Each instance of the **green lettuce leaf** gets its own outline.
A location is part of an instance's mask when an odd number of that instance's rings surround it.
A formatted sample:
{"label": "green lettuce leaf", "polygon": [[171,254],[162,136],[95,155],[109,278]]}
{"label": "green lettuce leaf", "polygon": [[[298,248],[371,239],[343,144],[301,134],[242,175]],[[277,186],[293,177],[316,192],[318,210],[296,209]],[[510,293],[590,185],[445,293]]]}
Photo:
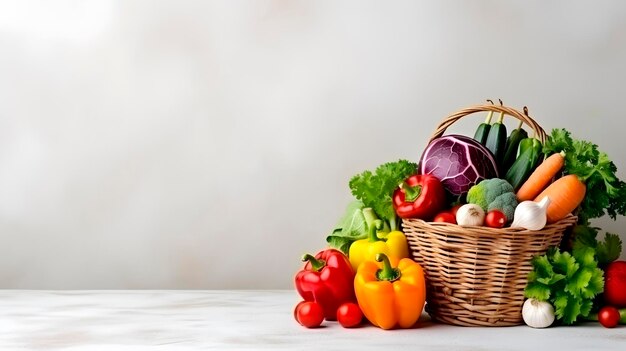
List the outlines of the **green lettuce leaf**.
{"label": "green lettuce leaf", "polygon": [[347,254],[350,246],[353,241],[362,239],[367,237],[367,228],[368,228],[365,217],[363,213],[364,204],[360,201],[355,200],[347,206],[343,216],[339,220],[337,225],[330,235],[326,239],[329,246],[338,249]]}

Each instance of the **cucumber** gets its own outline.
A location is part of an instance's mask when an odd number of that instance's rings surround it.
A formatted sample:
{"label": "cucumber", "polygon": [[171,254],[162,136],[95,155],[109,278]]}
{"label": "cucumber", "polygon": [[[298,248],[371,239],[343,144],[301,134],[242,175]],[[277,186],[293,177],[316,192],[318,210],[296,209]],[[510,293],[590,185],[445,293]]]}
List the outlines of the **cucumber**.
{"label": "cucumber", "polygon": [[477,129],[473,138],[484,146],[487,139],[491,125],[490,125],[493,114],[493,111],[490,111],[486,119],[485,118],[485,122],[480,124]]}
{"label": "cucumber", "polygon": [[502,171],[508,171],[517,158],[519,146],[520,143],[523,139],[528,138],[528,134],[522,127],[522,122],[520,121],[518,128],[514,129],[511,133],[507,139],[506,143],[505,150],[502,162]]}
{"label": "cucumber", "polygon": [[514,188],[516,192],[528,178],[540,161],[542,146],[538,140],[534,138],[525,138],[520,143],[520,154],[507,172],[505,178]]}
{"label": "cucumber", "polygon": [[501,113],[498,121],[492,124],[488,135],[486,140],[485,145],[492,153],[498,165],[502,171],[502,162],[504,154],[507,135],[506,127],[503,123],[504,113]]}

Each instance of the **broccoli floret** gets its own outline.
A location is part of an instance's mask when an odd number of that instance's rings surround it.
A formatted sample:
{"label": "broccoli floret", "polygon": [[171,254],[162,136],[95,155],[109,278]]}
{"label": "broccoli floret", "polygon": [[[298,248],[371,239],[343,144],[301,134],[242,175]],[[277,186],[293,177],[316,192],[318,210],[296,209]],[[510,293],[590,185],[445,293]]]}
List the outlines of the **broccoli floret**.
{"label": "broccoli floret", "polygon": [[515,193],[511,192],[510,193],[506,193],[499,196],[493,201],[488,205],[487,211],[498,210],[502,212],[506,217],[508,222],[512,221],[514,215],[515,209],[518,204]]}
{"label": "broccoli floret", "polygon": [[517,204],[517,200],[512,185],[505,180],[497,178],[482,180],[480,183],[471,187],[467,195],[467,202],[478,205],[486,212],[496,209],[504,213],[509,222],[513,219],[514,211]]}
{"label": "broccoli floret", "polygon": [[483,180],[476,185],[472,186],[467,194],[467,202],[470,203],[479,205],[485,211],[487,211],[489,204],[502,194],[514,192],[512,185],[503,179],[495,178]]}

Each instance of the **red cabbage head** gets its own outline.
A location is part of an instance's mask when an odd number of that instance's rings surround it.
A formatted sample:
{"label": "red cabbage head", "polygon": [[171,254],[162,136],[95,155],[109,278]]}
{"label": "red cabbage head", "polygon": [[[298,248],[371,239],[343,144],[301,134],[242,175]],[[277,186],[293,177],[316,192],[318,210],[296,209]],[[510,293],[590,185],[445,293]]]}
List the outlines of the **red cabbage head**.
{"label": "red cabbage head", "polygon": [[485,179],[496,178],[499,176],[496,163],[493,155],[487,148],[475,140],[469,137],[461,135],[448,135],[437,138],[430,143],[425,150],[420,161],[420,174],[432,174],[441,181],[445,189],[451,194],[456,197],[465,194],[474,185]]}

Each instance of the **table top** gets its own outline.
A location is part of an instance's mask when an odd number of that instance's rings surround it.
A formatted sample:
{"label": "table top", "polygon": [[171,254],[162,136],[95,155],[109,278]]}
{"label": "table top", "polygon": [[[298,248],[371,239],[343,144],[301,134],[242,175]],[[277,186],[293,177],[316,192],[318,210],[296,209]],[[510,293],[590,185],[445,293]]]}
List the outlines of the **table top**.
{"label": "table top", "polygon": [[335,322],[324,322],[321,328],[307,329],[294,322],[292,309],[300,299],[295,291],[207,291],[196,290],[64,291],[0,290],[0,350],[26,349],[39,350],[183,350],[208,349],[310,349],[383,350],[390,347],[404,346],[419,350],[626,350],[626,325],[609,330],[596,323],[587,323],[573,327],[562,326],[543,329],[534,329],[524,326],[497,328],[468,328],[431,323],[425,314],[414,329],[385,331],[368,325],[353,329],[344,329]]}

